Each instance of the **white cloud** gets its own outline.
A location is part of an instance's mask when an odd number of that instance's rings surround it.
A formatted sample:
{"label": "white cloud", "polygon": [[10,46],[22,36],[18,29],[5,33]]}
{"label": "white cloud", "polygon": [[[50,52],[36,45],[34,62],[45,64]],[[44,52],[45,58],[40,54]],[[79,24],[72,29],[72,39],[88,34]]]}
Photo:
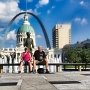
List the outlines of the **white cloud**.
{"label": "white cloud", "polygon": [[[16,38],[15,29],[11,31],[7,34],[6,40],[16,40]],[[5,34],[0,34],[0,40],[4,40]]]}
{"label": "white cloud", "polygon": [[42,36],[41,35],[37,35],[36,38],[42,38]]}
{"label": "white cloud", "polygon": [[80,5],[84,5],[84,1],[82,1],[81,0]]}
{"label": "white cloud", "polygon": [[37,11],[37,9],[31,10],[33,9],[30,9],[26,11],[31,12],[35,14],[36,15],[40,15],[40,12]]}
{"label": "white cloud", "polygon": [[79,23],[83,25],[88,23],[86,18],[80,19],[82,18],[75,18],[74,21]]}
{"label": "white cloud", "polygon": [[7,40],[13,39],[11,40],[16,40],[16,38],[15,29],[11,31],[7,34]]}
{"label": "white cloud", "polygon": [[52,6],[50,10],[47,10],[47,14],[50,14],[53,8],[54,10],[55,6]]}
{"label": "white cloud", "polygon": [[9,22],[16,14],[20,12],[20,9],[19,9],[17,0],[14,0],[10,1],[12,0],[8,0],[5,2],[0,2],[0,24],[1,22],[0,27],[4,27],[8,24],[6,23],[10,23]]}
{"label": "white cloud", "polygon": [[87,24],[87,20],[88,19],[84,18],[81,20],[81,24]]}
{"label": "white cloud", "polygon": [[39,0],[38,4],[36,4],[37,9],[38,8],[44,5],[47,5],[49,2],[49,0]]}
{"label": "white cloud", "polygon": [[52,12],[49,10],[48,9],[47,14],[50,14]]}
{"label": "white cloud", "polygon": [[0,28],[0,32],[4,30],[6,28]]}
{"label": "white cloud", "polygon": [[79,18],[75,18],[74,21],[76,22],[82,20]]}
{"label": "white cloud", "polygon": [[[3,27],[5,28],[11,20],[15,15],[21,12],[22,12],[24,11],[20,9],[18,5],[19,1],[20,0],[0,0],[0,27],[4,28]],[[30,11],[35,14],[37,15],[41,14],[36,10],[38,9],[31,10],[33,9],[30,9],[26,11]],[[19,20],[23,18],[23,15],[21,15],[13,22],[17,24]]]}
{"label": "white cloud", "polygon": [[49,0],[39,0],[39,4],[41,5],[45,5],[49,3]]}
{"label": "white cloud", "polygon": [[54,7],[56,6],[52,6],[52,9],[56,8]]}
{"label": "white cloud", "polygon": [[81,5],[86,8],[89,9],[90,9],[90,2],[87,2],[81,1],[80,4]]}

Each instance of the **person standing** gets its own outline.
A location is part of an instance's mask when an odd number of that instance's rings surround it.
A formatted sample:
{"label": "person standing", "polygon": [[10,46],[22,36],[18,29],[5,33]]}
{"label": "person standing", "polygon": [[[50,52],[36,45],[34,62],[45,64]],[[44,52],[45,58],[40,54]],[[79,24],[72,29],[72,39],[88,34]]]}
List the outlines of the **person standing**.
{"label": "person standing", "polygon": [[47,61],[45,53],[42,49],[42,46],[38,46],[38,51],[37,49],[34,53],[33,59],[34,58],[33,64],[34,68],[34,73],[36,73],[36,64],[41,63],[45,64],[46,68],[46,73],[49,73],[48,68],[48,59]]}

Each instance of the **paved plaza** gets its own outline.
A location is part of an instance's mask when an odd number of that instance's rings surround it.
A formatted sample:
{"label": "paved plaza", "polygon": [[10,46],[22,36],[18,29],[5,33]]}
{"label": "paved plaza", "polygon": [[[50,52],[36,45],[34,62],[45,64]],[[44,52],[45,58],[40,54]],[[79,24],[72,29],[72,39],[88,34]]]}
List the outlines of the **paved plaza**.
{"label": "paved plaza", "polygon": [[23,73],[19,74],[15,73],[9,74],[11,73],[1,73],[0,76],[0,90],[90,90],[90,71],[80,71],[82,72],[77,71],[73,71],[69,72],[64,71],[62,72],[47,74],[35,74]]}

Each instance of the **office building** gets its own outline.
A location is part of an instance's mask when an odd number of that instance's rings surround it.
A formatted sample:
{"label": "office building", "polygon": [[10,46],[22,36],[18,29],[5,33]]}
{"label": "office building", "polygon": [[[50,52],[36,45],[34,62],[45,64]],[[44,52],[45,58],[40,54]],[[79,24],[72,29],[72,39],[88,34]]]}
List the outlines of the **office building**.
{"label": "office building", "polygon": [[52,36],[53,48],[63,48],[64,45],[69,44],[70,44],[71,40],[71,24],[61,24],[63,25],[60,24],[56,24],[52,30]]}

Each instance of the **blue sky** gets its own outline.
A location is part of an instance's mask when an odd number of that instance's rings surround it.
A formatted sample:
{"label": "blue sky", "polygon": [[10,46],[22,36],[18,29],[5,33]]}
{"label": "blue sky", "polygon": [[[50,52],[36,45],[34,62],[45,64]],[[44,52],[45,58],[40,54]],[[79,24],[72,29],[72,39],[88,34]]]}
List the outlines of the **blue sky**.
{"label": "blue sky", "polygon": [[[71,24],[71,44],[73,44],[77,42],[78,41],[82,41],[87,39],[88,38],[90,39],[90,5],[90,0],[27,0],[27,6],[26,4],[26,0],[0,0],[0,42],[1,45],[5,34],[5,30],[7,26],[10,21],[15,15],[19,13],[27,10],[28,11],[33,13],[38,16],[38,17],[42,22],[45,28],[49,38],[52,47],[52,29],[55,25],[56,24]],[[23,21],[23,15],[21,15],[14,21],[7,35],[6,41],[4,46],[3,47],[7,48],[12,47],[16,47],[16,34],[18,29],[22,23]],[[42,44],[43,48],[46,48],[46,45],[43,33],[40,26],[35,18],[31,16],[29,16],[29,20],[32,27],[34,28],[36,36],[37,36],[36,41],[37,46]]]}

